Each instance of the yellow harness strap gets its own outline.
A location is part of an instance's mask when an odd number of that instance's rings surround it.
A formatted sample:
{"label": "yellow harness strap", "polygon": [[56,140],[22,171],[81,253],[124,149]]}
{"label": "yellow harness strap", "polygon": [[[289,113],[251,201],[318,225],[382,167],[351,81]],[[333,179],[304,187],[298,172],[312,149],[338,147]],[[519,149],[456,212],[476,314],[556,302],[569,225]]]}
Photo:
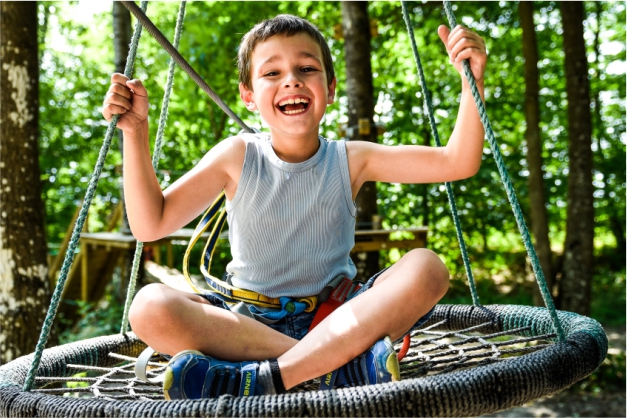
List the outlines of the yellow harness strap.
{"label": "yellow harness strap", "polygon": [[[192,236],[185,253],[183,263],[183,270],[184,276],[191,288],[198,294],[202,294],[203,290],[198,288],[192,280],[189,271],[189,260],[192,249],[201,236],[209,227],[214,222],[213,228],[205,246],[200,265],[200,269],[211,290],[233,300],[241,301],[263,307],[278,308],[282,308],[279,298],[271,298],[256,292],[235,287],[225,281],[211,275],[210,272],[210,267],[216,243],[226,221],[226,209],[219,210],[226,199],[223,191],[203,215]],[[311,312],[317,306],[318,295],[295,299],[297,302],[301,302],[307,305],[305,312]]]}

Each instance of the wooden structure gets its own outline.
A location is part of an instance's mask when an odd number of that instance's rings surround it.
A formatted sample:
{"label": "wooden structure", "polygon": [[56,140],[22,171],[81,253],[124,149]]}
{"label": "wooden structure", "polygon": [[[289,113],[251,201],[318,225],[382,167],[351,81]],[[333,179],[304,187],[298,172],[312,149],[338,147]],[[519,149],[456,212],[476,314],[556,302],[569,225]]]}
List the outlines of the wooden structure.
{"label": "wooden structure", "polygon": [[[113,271],[120,261],[125,252],[132,251],[136,248],[136,239],[132,235],[119,232],[105,232],[87,233],[81,233],[80,251],[76,256],[75,261],[70,271],[65,288],[63,299],[70,300],[97,301],[102,297],[106,284],[110,281]],[[170,269],[174,265],[172,250],[172,245],[178,241],[188,242],[194,229],[182,229],[160,240],[144,244],[145,249],[152,248],[156,264],[161,264],[161,247],[165,246],[167,264]]]}
{"label": "wooden structure", "polygon": [[384,250],[393,248],[400,249],[405,249],[422,248],[426,246],[427,235],[428,231],[428,227],[416,227],[412,228],[385,230],[387,229],[365,230],[357,230],[355,233],[355,245],[350,252],[363,252]]}
{"label": "wooden structure", "polygon": [[[102,295],[102,291],[112,272],[117,260],[124,251],[135,249],[136,241],[133,236],[116,232],[100,232],[98,233],[81,233],[81,262],[80,299],[86,301],[93,301]],[[358,230],[355,234],[356,245],[351,252],[363,252],[376,251],[394,248],[401,249],[408,249],[425,247],[428,228],[424,227],[415,228],[388,230]],[[161,266],[161,246],[166,248],[166,266],[172,269],[174,264],[172,246],[178,244],[186,245],[193,233],[193,229],[181,229],[166,237],[154,242],[144,243],[145,248],[152,248],[155,262]],[[221,239],[226,239],[228,233],[221,233]],[[69,283],[67,288],[77,288]]]}

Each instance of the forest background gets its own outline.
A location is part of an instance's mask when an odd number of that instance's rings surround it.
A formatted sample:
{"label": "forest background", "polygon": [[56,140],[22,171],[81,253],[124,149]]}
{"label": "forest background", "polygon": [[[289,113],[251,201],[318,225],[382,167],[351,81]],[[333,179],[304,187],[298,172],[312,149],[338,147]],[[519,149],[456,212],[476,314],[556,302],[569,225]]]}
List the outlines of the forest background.
{"label": "forest background", "polygon": [[[107,125],[99,112],[115,65],[111,2],[39,2],[39,158],[48,255],[55,256],[87,186]],[[625,326],[625,2],[586,2],[584,24],[591,103],[594,215],[594,270],[591,282],[590,315],[606,325]],[[343,41],[339,33],[341,9],[336,2],[246,2],[190,2],[187,11],[180,51],[223,100],[251,126],[262,127],[262,121],[245,109],[238,96],[235,57],[240,38],[256,22],[280,13],[292,13],[307,18],[320,28],[331,47],[338,79],[338,101],[329,108],[321,127],[321,135],[339,140],[348,121]],[[531,210],[525,115],[525,76],[522,33],[518,2],[462,2],[454,4],[458,21],[483,35],[490,55],[486,75],[486,108],[528,224]],[[453,184],[481,303],[534,304],[534,277],[487,143],[481,170],[475,177]],[[552,255],[552,290],[560,306],[560,272],[566,237],[569,143],[563,29],[557,2],[534,2],[533,9],[538,52],[540,128],[549,241]],[[377,139],[386,145],[432,143],[412,54],[398,2],[371,2],[368,11],[373,29],[371,61],[375,102],[375,121],[386,130]],[[177,71],[157,177],[165,188],[188,170],[216,143],[240,130],[182,71]],[[452,274],[452,285],[444,303],[472,303],[443,185],[377,184],[377,205],[384,229],[394,229],[422,225],[429,227],[428,246],[444,259]],[[411,3],[416,40],[436,111],[435,118],[444,143],[453,128],[461,85],[437,35],[437,27],[446,21],[439,3]],[[91,304],[79,303],[85,316],[78,326],[69,326],[60,334],[62,342],[118,331],[124,278],[119,270],[96,311]],[[167,71],[168,56],[147,33],[141,40],[134,76],[143,80],[151,96],[150,123],[154,138]],[[107,159],[87,223],[90,231],[103,230],[120,199],[121,154],[115,145]],[[170,40],[173,36],[177,2],[151,2],[147,13]],[[230,258],[228,243],[223,242],[216,254],[215,271],[222,270]],[[402,250],[381,251],[380,263],[383,268],[401,258]],[[179,269],[185,246],[176,246],[175,257]]]}

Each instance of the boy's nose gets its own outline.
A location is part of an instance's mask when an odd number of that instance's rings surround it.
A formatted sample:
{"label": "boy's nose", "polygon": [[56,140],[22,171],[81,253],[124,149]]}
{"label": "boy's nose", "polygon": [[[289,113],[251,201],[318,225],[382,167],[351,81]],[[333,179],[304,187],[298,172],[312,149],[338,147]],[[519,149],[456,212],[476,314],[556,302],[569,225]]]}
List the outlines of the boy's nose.
{"label": "boy's nose", "polygon": [[302,87],[303,85],[302,80],[299,79],[296,74],[292,73],[290,73],[285,81],[284,87]]}

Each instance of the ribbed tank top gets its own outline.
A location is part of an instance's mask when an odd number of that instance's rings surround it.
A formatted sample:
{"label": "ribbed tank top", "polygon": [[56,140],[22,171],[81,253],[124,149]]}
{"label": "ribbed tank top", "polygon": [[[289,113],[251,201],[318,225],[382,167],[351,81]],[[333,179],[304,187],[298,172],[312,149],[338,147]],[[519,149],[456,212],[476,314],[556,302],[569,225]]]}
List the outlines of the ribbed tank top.
{"label": "ribbed tank top", "polygon": [[302,163],[289,163],[281,160],[274,152],[269,134],[242,134],[246,145],[245,156],[240,179],[234,198],[226,203],[229,237],[233,259],[226,267],[233,285],[272,297],[301,297],[319,294],[328,282],[340,274],[353,279],[357,270],[348,255],[354,244],[355,218],[356,210],[352,197],[345,142],[328,140],[320,136],[320,147],[314,156]]}

